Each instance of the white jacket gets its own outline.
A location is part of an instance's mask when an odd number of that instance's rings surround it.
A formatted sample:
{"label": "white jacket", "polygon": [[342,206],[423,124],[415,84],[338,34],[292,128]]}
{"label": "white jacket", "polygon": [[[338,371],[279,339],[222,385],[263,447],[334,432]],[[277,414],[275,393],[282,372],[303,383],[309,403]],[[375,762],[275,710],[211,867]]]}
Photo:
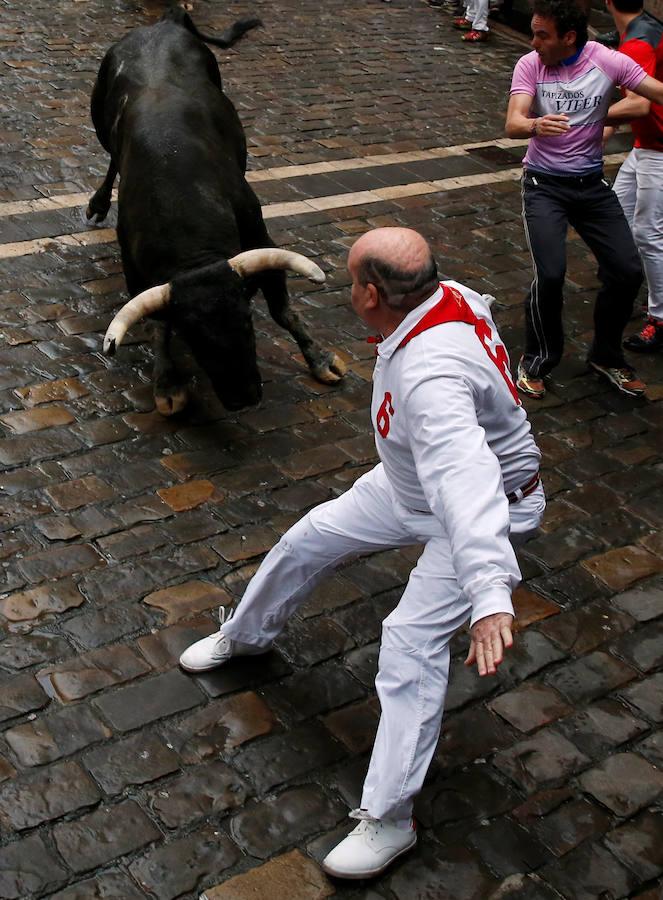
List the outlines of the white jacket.
{"label": "white jacket", "polygon": [[412,311],[392,334],[378,345],[371,412],[378,454],[399,502],[408,508],[436,515],[450,541],[453,564],[461,588],[473,608],[472,620],[500,611],[512,613],[511,593],[521,577],[509,536],[509,505],[505,495],[523,486],[539,468],[540,456],[510,373],[508,358],[490,314],[489,298],[455,282],[444,282],[432,297]]}

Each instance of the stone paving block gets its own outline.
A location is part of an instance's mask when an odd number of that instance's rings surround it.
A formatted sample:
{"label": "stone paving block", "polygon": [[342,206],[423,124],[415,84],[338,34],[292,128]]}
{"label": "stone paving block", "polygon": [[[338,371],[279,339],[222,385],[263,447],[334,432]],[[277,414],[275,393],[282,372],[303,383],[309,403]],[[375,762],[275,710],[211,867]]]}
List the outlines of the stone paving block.
{"label": "stone paving block", "polygon": [[378,659],[380,646],[378,641],[363,646],[346,654],[344,660],[344,665],[361,684],[369,688],[373,687],[378,669]]}
{"label": "stone paving block", "polygon": [[335,888],[318,867],[299,850],[293,850],[252,869],[205,890],[200,900],[250,900],[262,896],[269,896],[271,900],[322,900],[335,894]]}
{"label": "stone paving block", "polygon": [[593,700],[633,679],[636,673],[628,666],[603,651],[595,651],[586,656],[568,663],[554,670],[546,676],[546,682],[559,691],[572,703]]}
{"label": "stone paving block", "polygon": [[488,704],[489,708],[496,712],[514,727],[523,732],[528,732],[547,724],[569,714],[573,710],[561,697],[556,691],[544,685],[532,681],[528,681],[515,689],[499,696]]}
{"label": "stone paving block", "polygon": [[2,756],[0,756],[0,784],[10,778],[14,777],[16,774],[16,769],[11,765],[9,761]]}
{"label": "stone paving block", "polygon": [[583,790],[590,794],[620,817],[628,817],[655,800],[663,790],[663,773],[635,753],[620,753],[608,758],[601,765],[586,772],[578,779]]}
{"label": "stone paving block", "polygon": [[21,831],[61,817],[66,814],[97,803],[100,798],[100,794],[95,784],[76,762],[64,762],[24,775],[0,788],[0,820],[4,822],[6,828],[12,828]]}
{"label": "stone paving block", "polygon": [[516,615],[515,626],[518,631],[524,629],[529,625],[559,613],[561,607],[521,585],[515,590],[512,598]]}
{"label": "stone paving block", "polygon": [[76,643],[86,649],[95,649],[119,639],[129,633],[145,629],[149,623],[149,616],[146,611],[139,607],[124,604],[116,606],[111,606],[98,610],[90,610],[69,619],[61,627],[64,633],[74,639]]}
{"label": "stone paving block", "polygon": [[12,467],[71,454],[80,449],[82,443],[68,431],[61,432],[54,428],[49,429],[48,433],[37,436],[30,434],[26,436],[3,440],[0,446],[0,463],[8,467]]}
{"label": "stone paving block", "polygon": [[569,568],[532,579],[529,583],[535,589],[544,592],[562,606],[575,605],[600,597],[605,596],[609,593],[608,588],[601,582],[590,574],[582,565],[578,564]]}
{"label": "stone paving block", "polygon": [[201,709],[165,727],[165,731],[169,742],[180,755],[185,763],[194,763],[212,756],[228,752],[255,738],[271,733],[277,724],[274,714],[264,701],[256,693],[248,691],[226,699],[211,702]]}
{"label": "stone paving block", "polygon": [[124,732],[146,725],[159,719],[188,709],[202,702],[203,696],[192,680],[178,671],[173,670],[135,684],[123,687],[114,692],[103,696],[95,701],[95,706],[114,729]]}
{"label": "stone paving block", "polygon": [[63,407],[52,405],[51,406],[24,411],[8,413],[0,417],[0,421],[12,434],[24,434],[53,427],[68,425],[75,421],[75,417]]}
{"label": "stone paving block", "polygon": [[470,668],[464,665],[464,660],[454,659],[451,664],[449,679],[449,686],[444,709],[449,712],[460,708],[473,701],[481,699],[494,692],[498,685],[495,680],[479,676],[475,667]]}
{"label": "stone paving block", "polygon": [[658,723],[663,722],[663,672],[654,675],[620,692],[620,696],[638,711],[649,719]]}
{"label": "stone paving block", "polygon": [[253,528],[242,529],[242,533],[227,533],[215,539],[211,544],[212,548],[227,562],[235,562],[250,559],[268,552],[278,542],[278,536],[273,529],[265,526],[258,526]]}
{"label": "stone paving block", "polygon": [[250,802],[231,821],[231,837],[247,853],[259,859],[266,859],[289,845],[299,843],[304,839],[332,827],[345,817],[346,811],[341,805],[328,799],[318,786],[303,786],[287,790],[273,798],[269,798],[258,803]]}
{"label": "stone paving block", "polygon": [[485,707],[471,707],[443,719],[441,735],[434,759],[443,771],[450,771],[473,761],[490,755],[497,750],[509,745],[514,742],[514,732],[494,713]]}
{"label": "stone paving block", "polygon": [[612,823],[611,817],[599,806],[590,802],[583,798],[576,798],[561,806],[534,824],[534,829],[540,840],[557,856],[562,856],[589,839],[596,840],[609,829]]}
{"label": "stone paving block", "polygon": [[362,753],[372,747],[379,718],[379,704],[376,697],[368,700],[353,704],[323,717],[324,726],[353,753]]}
{"label": "stone paving block", "polygon": [[285,734],[274,735],[255,742],[234,756],[233,763],[255,787],[257,792],[261,794],[277,786],[301,777],[313,770],[329,766],[344,756],[344,747],[331,737],[329,732],[317,723],[313,723],[291,729]]}
{"label": "stone paving block", "polygon": [[96,503],[113,498],[115,493],[106,482],[96,476],[92,475],[46,488],[45,493],[56,507],[65,511],[70,511],[91,503]]}
{"label": "stone paving block", "polygon": [[23,675],[0,681],[0,722],[40,709],[48,703],[49,699],[32,674]]}
{"label": "stone paving block", "polygon": [[11,635],[0,642],[0,658],[4,667],[14,669],[21,669],[69,655],[73,650],[65,639],[48,631],[34,631],[26,634]]}
{"label": "stone paving block", "polygon": [[114,533],[98,539],[97,544],[104,554],[117,561],[122,561],[130,557],[137,556],[150,552],[166,544],[168,540],[167,536],[161,528],[154,525],[147,524],[123,531]]}
{"label": "stone paving block", "polygon": [[145,896],[128,876],[120,872],[111,871],[102,874],[95,878],[82,881],[52,895],[51,900],[96,900],[135,900],[144,900]]}
{"label": "stone paving block", "polygon": [[23,839],[7,844],[0,849],[0,895],[7,900],[20,900],[47,890],[52,890],[67,879],[68,874],[57,855],[46,845],[40,835],[34,833]]}
{"label": "stone paving block", "polygon": [[88,543],[56,548],[39,553],[26,556],[18,562],[18,566],[29,582],[35,583],[49,579],[57,579],[64,578],[73,574],[82,573],[92,568],[105,565],[105,560],[101,557],[93,546]]}
{"label": "stone paving block", "polygon": [[111,736],[111,732],[85,705],[78,705],[71,708],[43,716],[33,722],[25,722],[7,730],[3,735],[22,767],[43,765],[69,755],[88,746],[93,743],[107,739]]}
{"label": "stone paving block", "polygon": [[146,792],[150,810],[169,829],[181,828],[198,819],[206,818],[212,815],[216,818],[243,805],[249,792],[247,786],[241,777],[231,768],[218,760],[198,766],[163,783],[160,787]]}
{"label": "stone paving block", "polygon": [[104,689],[133,679],[148,672],[150,667],[130,646],[116,645],[110,647],[98,649],[53,666],[46,667],[38,672],[38,678],[45,690],[65,703],[76,701]]}
{"label": "stone paving block", "polygon": [[528,541],[522,552],[526,556],[532,557],[546,566],[553,569],[566,567],[599,548],[602,542],[574,524],[568,527],[561,527],[554,532]]}
{"label": "stone paving block", "polygon": [[545,849],[533,835],[507,818],[503,818],[491,824],[483,824],[474,831],[469,839],[470,845],[476,849],[485,865],[492,871],[502,877],[518,873],[529,872],[536,869],[546,861],[547,854]]}
{"label": "stone paving block", "polygon": [[625,706],[611,699],[606,698],[576,713],[558,724],[558,730],[590,757],[602,756],[606,750],[611,750],[641,734],[648,729],[647,723],[633,716]]}
{"label": "stone paving block", "polygon": [[209,480],[191,480],[182,484],[157,490],[157,493],[166,504],[177,513],[193,509],[208,501],[217,502],[222,498],[216,492],[215,486]]}
{"label": "stone paving block", "polygon": [[97,570],[80,578],[77,583],[84,596],[93,604],[100,607],[114,603],[118,596],[122,597],[124,602],[139,599],[148,593],[155,587],[155,581],[151,576],[137,565],[135,561],[121,565],[108,566],[105,570]]}
{"label": "stone paving block", "polygon": [[518,802],[518,796],[509,784],[499,779],[492,768],[482,760],[450,778],[435,779],[426,783],[422,792],[415,803],[417,820],[426,827],[445,825],[457,826],[462,820],[469,820],[473,827],[478,822],[498,817],[514,808]]}
{"label": "stone paving block", "polygon": [[301,451],[288,458],[279,461],[278,466],[285,476],[297,480],[317,476],[341,468],[350,460],[350,456],[342,450],[330,445],[309,450]]}
{"label": "stone paving block", "polygon": [[565,651],[579,656],[597,647],[631,628],[633,624],[633,618],[612,608],[600,600],[575,610],[566,611],[553,619],[541,624],[540,631],[552,640]]}
{"label": "stone paving block", "polygon": [[357,586],[341,575],[337,574],[325,580],[315,589],[310,597],[298,611],[299,615],[305,618],[313,617],[327,611],[331,611],[350,604],[361,598],[363,594]]}
{"label": "stone paving block", "polygon": [[82,605],[85,599],[74,582],[69,579],[63,579],[24,591],[18,592],[0,600],[0,614],[12,622],[31,622],[49,614],[64,612],[69,609]]}
{"label": "stone paving block", "polygon": [[611,550],[602,554],[583,560],[582,565],[592,574],[598,578],[613,591],[622,591],[639,580],[663,571],[663,561],[636,545]]}
{"label": "stone paving block", "polygon": [[121,792],[129,785],[143,784],[153,781],[177,771],[179,767],[178,755],[152,733],[142,731],[130,738],[101,746],[85,754],[82,759],[83,764],[106,795],[112,796]]}
{"label": "stone paving block", "polygon": [[397,604],[402,591],[398,589],[375,597],[366,598],[333,612],[333,621],[341,627],[355,644],[364,645],[368,643],[376,642],[381,638],[383,620]]}
{"label": "stone paving block", "polygon": [[364,691],[354,678],[343,668],[334,661],[316,666],[309,670],[295,673],[282,681],[266,687],[265,695],[271,707],[286,716],[290,722],[299,722],[359,699],[364,696]]}
{"label": "stone paving block", "polygon": [[463,848],[445,849],[444,854],[436,853],[432,848],[427,851],[423,847],[415,853],[406,856],[403,863],[397,867],[394,873],[387,877],[387,885],[399,900],[414,900],[418,898],[435,897],[435,900],[477,900],[488,897],[497,886],[498,882],[482,866],[477,854]]}
{"label": "stone paving block", "polygon": [[147,844],[162,837],[160,831],[133,800],[125,800],[113,806],[104,806],[76,820],[56,825],[53,829],[53,839],[59,853],[69,867],[76,872],[85,872],[107,864],[118,857],[138,850]]}
{"label": "stone paving block", "polygon": [[227,592],[213,584],[205,581],[193,580],[153,592],[144,598],[144,602],[150,606],[165,612],[165,624],[169,625],[180,620],[196,615],[201,612],[223,606],[227,606],[231,603],[231,599]]}
{"label": "stone paving block", "polygon": [[278,650],[297,666],[313,665],[345,651],[353,647],[353,641],[331,618],[319,617],[303,622],[290,624],[286,630],[276,639],[275,644]]}
{"label": "stone paving block", "polygon": [[659,877],[663,872],[663,815],[660,810],[644,812],[634,819],[619,826],[606,835],[605,844],[617,858],[629,868],[640,879],[647,880]]}
{"label": "stone paving block", "polygon": [[545,881],[550,883],[567,900],[595,900],[599,897],[621,898],[629,895],[637,883],[636,877],[623,866],[608,852],[598,844],[586,842],[560,859],[550,863],[540,869],[538,873]]}
{"label": "stone paving block", "polygon": [[[146,890],[164,900],[170,900],[195,889],[201,879],[207,880],[218,877],[219,873],[233,865],[241,854],[223,832],[217,830],[211,825],[206,825],[195,832],[150,851],[130,864],[129,869],[136,881]],[[177,860],[177,864],[173,866],[173,860]]]}
{"label": "stone paving block", "polygon": [[564,653],[538,631],[528,629],[517,634],[512,648],[507,652],[498,670],[498,677],[501,683],[507,686],[511,686],[526,679],[540,671],[549,665],[564,658]]}
{"label": "stone paving block", "polygon": [[590,760],[568,740],[553,730],[542,730],[532,737],[496,754],[493,762],[496,767],[525,789],[529,790],[551,784],[565,778],[589,765]]}
{"label": "stone paving block", "polygon": [[56,379],[15,389],[14,393],[21,399],[25,406],[29,408],[45,403],[50,403],[56,401],[63,401],[74,400],[89,394],[89,390],[76,378],[71,378]]}
{"label": "stone paving block", "polygon": [[658,730],[635,746],[634,749],[643,756],[660,769],[663,769],[663,730]]}
{"label": "stone paving block", "polygon": [[640,628],[625,635],[614,644],[614,651],[629,663],[643,672],[647,672],[660,668],[663,664],[663,621],[658,622],[650,622]]}

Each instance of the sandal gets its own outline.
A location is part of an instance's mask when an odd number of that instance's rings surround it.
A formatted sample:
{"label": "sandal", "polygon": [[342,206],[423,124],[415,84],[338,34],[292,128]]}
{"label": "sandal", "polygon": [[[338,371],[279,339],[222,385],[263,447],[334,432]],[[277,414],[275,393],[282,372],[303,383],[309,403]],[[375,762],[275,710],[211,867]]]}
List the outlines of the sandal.
{"label": "sandal", "polygon": [[462,16],[453,19],[452,24],[454,28],[462,30],[471,30],[472,25],[471,21]]}

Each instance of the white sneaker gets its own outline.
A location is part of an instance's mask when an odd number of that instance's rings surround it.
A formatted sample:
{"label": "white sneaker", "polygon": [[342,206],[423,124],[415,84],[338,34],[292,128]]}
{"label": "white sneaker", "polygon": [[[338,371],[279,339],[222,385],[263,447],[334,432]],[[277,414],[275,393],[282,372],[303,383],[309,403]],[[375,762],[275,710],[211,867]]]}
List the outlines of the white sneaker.
{"label": "white sneaker", "polygon": [[[208,671],[223,664],[233,657],[239,656],[258,655],[266,653],[271,649],[271,645],[265,647],[261,647],[233,640],[224,635],[222,629],[196,642],[187,648],[181,655],[179,659],[179,664],[185,671],[195,673]],[[232,616],[232,612],[227,617],[225,608],[221,607],[219,613],[219,620],[222,627]]]}
{"label": "white sneaker", "polygon": [[381,874],[393,861],[413,847],[417,841],[417,835],[414,824],[408,829],[402,829],[384,820],[374,819],[364,810],[359,809],[350,812],[350,818],[361,819],[360,824],[326,856],[321,865],[326,873],[339,878],[354,879],[370,878]]}

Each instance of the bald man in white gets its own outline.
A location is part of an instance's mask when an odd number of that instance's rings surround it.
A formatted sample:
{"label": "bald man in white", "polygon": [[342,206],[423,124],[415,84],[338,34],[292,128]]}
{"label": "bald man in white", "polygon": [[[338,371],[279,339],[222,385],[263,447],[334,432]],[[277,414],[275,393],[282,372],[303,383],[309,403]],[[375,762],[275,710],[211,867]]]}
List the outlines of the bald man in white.
{"label": "bald man in white", "polygon": [[406,228],[380,228],[367,233],[354,243],[348,258],[353,310],[378,336],[371,414],[380,462],[340,497],[318,506],[290,529],[265,558],[233,615],[213,634],[188,648],[179,660],[186,672],[203,672],[228,662],[233,656],[263,653],[320,580],[344,562],[361,554],[415,544],[425,545],[396,609],[384,620],[376,687],[381,705],[381,717],[359,808],[349,814],[360,823],[323,861],[325,872],[344,879],[376,876],[417,842],[412,809],[434,752],[440,731],[449,671],[449,640],[469,618],[471,642],[466,664],[476,664],[480,675],[493,675],[512,642],[513,607],[510,596],[521,577],[512,545],[536,532],[546,503],[539,478],[540,456],[511,376],[508,358],[490,314],[489,298],[455,282],[440,283],[430,248],[422,236]]}

